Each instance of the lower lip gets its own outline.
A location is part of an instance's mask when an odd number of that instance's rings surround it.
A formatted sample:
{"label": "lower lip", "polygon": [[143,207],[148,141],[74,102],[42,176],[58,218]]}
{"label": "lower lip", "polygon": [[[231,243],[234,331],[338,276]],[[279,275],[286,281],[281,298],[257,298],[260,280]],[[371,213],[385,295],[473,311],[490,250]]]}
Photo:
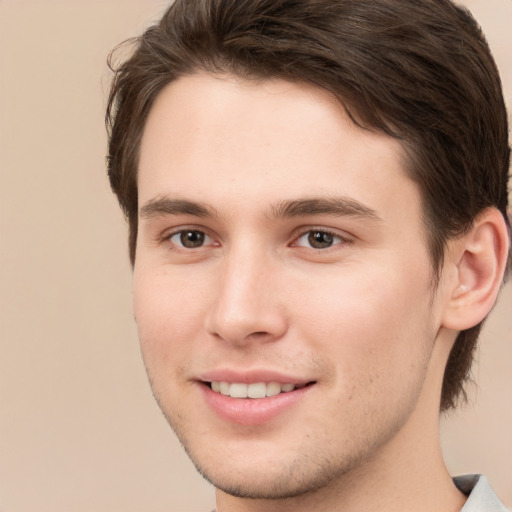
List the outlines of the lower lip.
{"label": "lower lip", "polygon": [[288,392],[281,393],[272,397],[268,397],[259,399],[243,398],[233,398],[211,390],[209,386],[201,383],[200,385],[207,403],[219,417],[229,422],[241,425],[252,426],[266,423],[276,418],[299,402],[311,388],[311,385]]}

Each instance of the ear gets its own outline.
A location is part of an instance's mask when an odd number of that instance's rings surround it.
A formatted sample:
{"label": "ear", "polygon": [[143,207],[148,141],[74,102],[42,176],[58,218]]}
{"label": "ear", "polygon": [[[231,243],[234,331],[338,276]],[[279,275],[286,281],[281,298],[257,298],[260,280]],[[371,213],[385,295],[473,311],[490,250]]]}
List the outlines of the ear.
{"label": "ear", "polygon": [[488,208],[477,217],[468,233],[454,240],[450,251],[448,251],[446,264],[450,265],[455,271],[449,273],[451,277],[448,284],[448,302],[443,314],[443,325],[448,328],[459,331],[471,328],[481,322],[491,310],[495,302],[503,280],[508,258],[510,239],[506,223],[502,214],[495,208]]}

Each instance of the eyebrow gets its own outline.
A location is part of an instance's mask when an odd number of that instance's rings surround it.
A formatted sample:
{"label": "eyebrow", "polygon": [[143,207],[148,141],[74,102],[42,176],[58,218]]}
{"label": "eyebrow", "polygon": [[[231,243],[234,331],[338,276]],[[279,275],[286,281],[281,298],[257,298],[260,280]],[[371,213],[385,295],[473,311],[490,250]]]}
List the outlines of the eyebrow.
{"label": "eyebrow", "polygon": [[283,218],[289,218],[302,216],[321,215],[348,216],[366,218],[373,221],[382,221],[375,210],[353,199],[344,197],[323,197],[319,198],[289,200],[280,202],[271,208],[271,216],[276,219]]}
{"label": "eyebrow", "polygon": [[216,215],[216,213],[214,209],[206,204],[180,199],[176,199],[165,197],[159,197],[147,201],[140,209],[139,214],[141,218],[146,219],[167,215],[189,215],[199,217],[212,217]]}
{"label": "eyebrow", "polygon": [[[306,216],[322,215],[347,216],[366,218],[373,221],[382,221],[375,210],[353,199],[344,197],[320,197],[281,201],[270,207],[270,219],[282,219]],[[146,202],[140,209],[140,217],[144,219],[168,215],[189,215],[199,217],[217,217],[217,212],[213,207],[207,204],[183,199],[177,199],[166,197],[157,197]]]}

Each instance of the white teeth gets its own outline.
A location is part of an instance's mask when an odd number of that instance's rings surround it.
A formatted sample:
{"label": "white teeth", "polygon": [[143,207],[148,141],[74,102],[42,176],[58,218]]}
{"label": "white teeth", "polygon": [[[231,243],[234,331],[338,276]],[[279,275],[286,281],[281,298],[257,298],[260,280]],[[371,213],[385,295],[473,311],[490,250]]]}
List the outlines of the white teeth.
{"label": "white teeth", "polygon": [[266,387],[265,383],[252,383],[254,384],[249,384],[247,387],[247,395],[249,398],[253,398],[255,399],[260,398],[264,398],[266,395]]}
{"label": "white teeth", "polygon": [[300,385],[295,385],[290,383],[282,384],[275,382],[266,383],[262,382],[249,384],[241,383],[215,382],[211,382],[211,389],[216,392],[234,398],[251,398],[255,399],[275,396],[283,392],[289,392],[295,389],[304,386]]}
{"label": "white teeth", "polygon": [[227,382],[220,382],[219,385],[219,392],[224,395],[229,396],[230,384]]}
{"label": "white teeth", "polygon": [[267,385],[266,392],[266,396],[271,397],[281,393],[281,387],[282,387],[279,383],[273,382],[272,382]]}
{"label": "white teeth", "polygon": [[229,396],[233,397],[234,398],[247,398],[248,385],[241,383],[234,383],[230,385],[229,392]]}

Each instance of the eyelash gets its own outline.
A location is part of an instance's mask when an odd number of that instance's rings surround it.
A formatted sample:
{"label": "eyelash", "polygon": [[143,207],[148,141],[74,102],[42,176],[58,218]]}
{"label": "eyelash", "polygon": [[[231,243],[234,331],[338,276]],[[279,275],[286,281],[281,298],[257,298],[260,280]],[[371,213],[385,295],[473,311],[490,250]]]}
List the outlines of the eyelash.
{"label": "eyelash", "polygon": [[165,242],[169,243],[172,249],[179,251],[191,251],[195,249],[201,249],[205,247],[204,244],[198,247],[188,248],[181,244],[172,241],[173,238],[179,235],[183,236],[184,234],[189,233],[195,233],[201,235],[205,239],[211,239],[213,240],[211,236],[207,234],[204,230],[191,227],[192,228],[185,228],[166,233],[161,237],[161,242]]}
{"label": "eyelash", "polygon": [[331,230],[324,228],[309,228],[297,236],[294,240],[293,246],[294,245],[299,247],[306,247],[298,244],[298,241],[302,238],[306,236],[310,237],[313,234],[317,234],[326,235],[332,238],[332,244],[326,247],[320,248],[315,248],[310,245],[305,248],[308,248],[320,252],[322,252],[341,244],[345,244],[351,242],[348,238],[343,236],[340,234]]}
{"label": "eyelash", "polygon": [[[314,228],[309,228],[299,232],[294,238],[290,246],[300,247],[319,252],[324,252],[338,245],[344,245],[352,241],[348,238],[343,236],[331,230],[324,228]],[[186,252],[203,249],[207,246],[202,243],[199,247],[186,247],[181,243],[173,242],[172,239],[178,235],[182,236],[187,233],[195,233],[203,237],[203,239],[209,239],[213,241],[213,237],[209,235],[204,230],[192,227],[188,228],[184,228],[170,232],[165,233],[161,238],[160,242],[168,242],[172,250],[177,251],[184,251]],[[331,245],[322,248],[303,245],[298,243],[303,237],[312,235],[315,234],[320,234],[324,236],[331,237],[332,241]],[[214,242],[212,245],[221,245]]]}

